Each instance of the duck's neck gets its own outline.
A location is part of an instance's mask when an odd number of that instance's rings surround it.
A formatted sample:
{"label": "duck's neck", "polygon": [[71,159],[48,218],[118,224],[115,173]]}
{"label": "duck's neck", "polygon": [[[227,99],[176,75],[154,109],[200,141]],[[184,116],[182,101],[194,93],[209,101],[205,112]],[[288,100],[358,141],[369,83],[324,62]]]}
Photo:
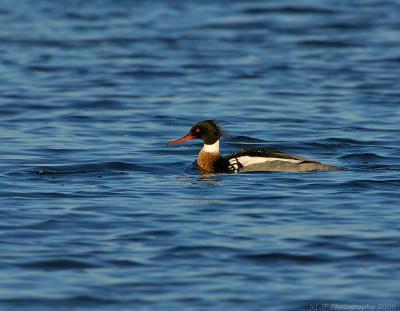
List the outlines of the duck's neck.
{"label": "duck's neck", "polygon": [[205,170],[203,171],[214,172],[215,170],[215,166],[214,164],[221,158],[220,151],[220,147],[219,149],[220,144],[219,140],[213,144],[209,145],[210,144],[204,144],[198,156],[197,163],[200,169]]}

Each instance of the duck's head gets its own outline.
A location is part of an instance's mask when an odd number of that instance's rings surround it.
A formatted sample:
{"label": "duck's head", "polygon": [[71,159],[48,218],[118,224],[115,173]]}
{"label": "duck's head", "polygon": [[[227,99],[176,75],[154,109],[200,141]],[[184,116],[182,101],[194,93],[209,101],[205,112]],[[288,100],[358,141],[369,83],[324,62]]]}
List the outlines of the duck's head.
{"label": "duck's head", "polygon": [[199,139],[203,140],[204,144],[208,145],[212,145],[220,139],[222,135],[222,131],[214,120],[205,120],[199,122],[192,126],[192,127],[188,134],[177,140],[168,142],[168,145],[177,144],[190,140]]}

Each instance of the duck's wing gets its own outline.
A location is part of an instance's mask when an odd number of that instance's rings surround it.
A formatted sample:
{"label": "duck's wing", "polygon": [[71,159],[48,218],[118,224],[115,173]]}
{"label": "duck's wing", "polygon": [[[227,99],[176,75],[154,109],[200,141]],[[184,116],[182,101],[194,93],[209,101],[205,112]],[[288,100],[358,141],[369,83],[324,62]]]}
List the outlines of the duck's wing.
{"label": "duck's wing", "polygon": [[243,150],[233,154],[224,158],[229,162],[229,169],[236,172],[251,167],[265,168],[264,170],[275,170],[274,166],[285,164],[292,164],[313,163],[318,164],[320,163],[307,158],[293,155],[279,151],[279,150],[268,148],[258,148],[254,149]]}

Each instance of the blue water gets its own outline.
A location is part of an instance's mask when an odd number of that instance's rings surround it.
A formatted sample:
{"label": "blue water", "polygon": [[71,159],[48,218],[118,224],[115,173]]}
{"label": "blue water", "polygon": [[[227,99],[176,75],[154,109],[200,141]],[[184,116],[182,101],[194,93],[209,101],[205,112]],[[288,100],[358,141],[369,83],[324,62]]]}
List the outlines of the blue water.
{"label": "blue water", "polygon": [[[308,310],[317,304],[394,304],[400,309],[400,105],[400,2],[392,0],[303,1],[9,1],[0,2],[0,150],[0,310]],[[212,118],[225,120],[224,130],[237,138],[221,145],[225,155],[244,147],[269,146],[346,169],[340,172],[228,174],[201,176],[192,164],[202,144],[190,143],[167,147],[166,142],[183,136],[194,122]]]}

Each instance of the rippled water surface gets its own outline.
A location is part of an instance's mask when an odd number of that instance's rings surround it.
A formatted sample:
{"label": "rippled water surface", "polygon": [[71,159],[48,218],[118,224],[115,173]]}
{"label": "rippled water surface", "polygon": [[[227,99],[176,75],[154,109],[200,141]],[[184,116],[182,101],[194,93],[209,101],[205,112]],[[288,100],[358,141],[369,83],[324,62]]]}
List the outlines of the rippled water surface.
{"label": "rippled water surface", "polygon": [[[400,237],[399,233],[400,199],[400,5],[398,1],[373,0],[345,1],[54,1],[16,1],[0,2],[0,213],[0,309],[5,310],[206,310],[308,310],[311,304],[400,304]],[[226,121],[224,129],[237,139],[222,144],[224,154],[244,147],[269,146],[345,168],[340,172],[228,174],[201,177],[192,164],[201,145],[193,142],[167,148],[166,142],[183,136],[195,121],[213,118]]]}

